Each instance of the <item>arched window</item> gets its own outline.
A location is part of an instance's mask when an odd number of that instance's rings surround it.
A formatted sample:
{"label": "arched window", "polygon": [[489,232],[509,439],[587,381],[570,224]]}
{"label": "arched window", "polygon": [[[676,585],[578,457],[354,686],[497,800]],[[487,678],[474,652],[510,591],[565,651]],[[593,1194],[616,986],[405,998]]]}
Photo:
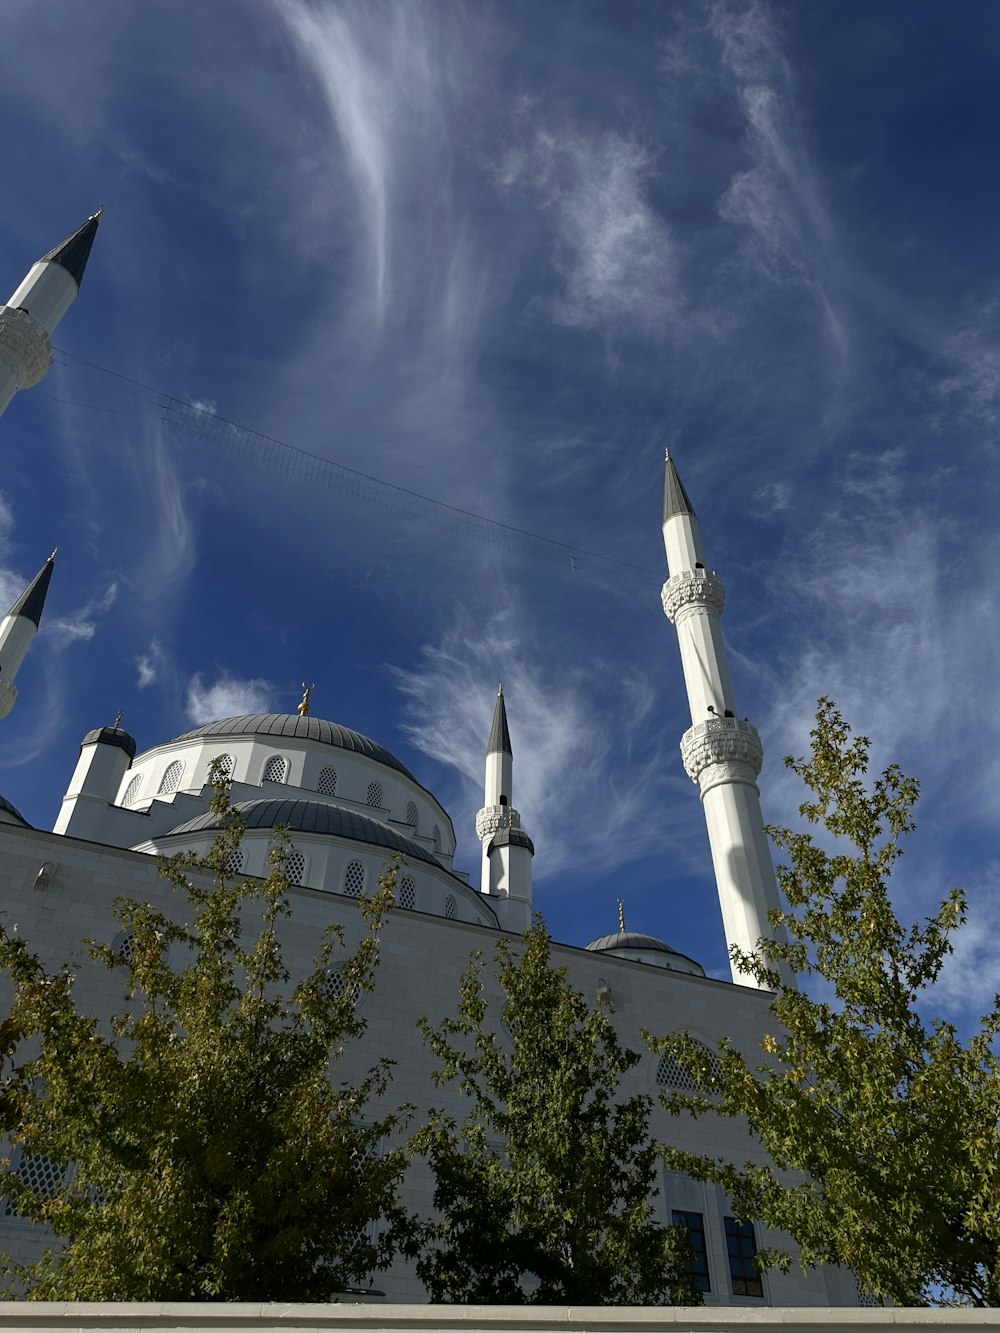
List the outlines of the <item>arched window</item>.
{"label": "arched window", "polygon": [[397,897],[398,907],[408,910],[413,910],[415,903],[415,882],[411,876],[407,875],[402,877]]}
{"label": "arched window", "polygon": [[134,935],[130,932],[123,932],[113,941],[112,952],[122,966],[129,966],[134,962],[135,954]]}
{"label": "arched window", "polygon": [[294,850],[289,852],[285,859],[284,870],[290,884],[297,885],[302,885],[305,868],[305,855],[299,851]]}
{"label": "arched window", "polygon": [[265,764],[262,774],[262,781],[281,783],[286,782],[287,762],[284,757],[276,755],[270,757]]}
{"label": "arched window", "polygon": [[454,896],[449,894],[445,899],[444,908],[444,915],[446,919],[454,920],[457,919],[457,906]]}
{"label": "arched window", "polygon": [[130,806],[136,799],[142,783],[142,774],[133,777],[130,781],[125,791],[122,802],[123,806]]}
{"label": "arched window", "polygon": [[363,864],[358,861],[351,861],[346,865],[344,877],[344,893],[353,896],[360,896],[364,888],[365,877]]}
{"label": "arched window", "polygon": [[325,998],[332,1001],[337,1001],[347,994],[352,998],[355,1010],[359,1008],[365,997],[365,992],[349,982],[342,966],[332,966],[327,969],[321,984],[321,990]]}
{"label": "arched window", "polygon": [[[665,1054],[660,1059],[656,1074],[656,1085],[663,1089],[691,1094],[705,1094],[711,1091],[710,1087],[702,1087],[692,1075],[675,1057]],[[717,1076],[721,1069],[717,1056],[702,1043],[697,1042],[699,1049],[710,1057],[712,1075]]]}
{"label": "arched window", "polygon": [[233,755],[225,753],[214,757],[212,762],[217,765],[217,774],[220,781],[230,782],[232,778],[235,766],[235,760]]}
{"label": "arched window", "polygon": [[162,777],[158,790],[158,794],[170,794],[177,790],[183,773],[183,762],[176,760],[169,764]]}
{"label": "arched window", "polygon": [[441,852],[441,835],[439,826],[435,824],[432,830],[432,845],[435,852]]}
{"label": "arched window", "polygon": [[415,802],[411,800],[407,803],[406,810],[406,817],[405,822],[415,829],[418,823],[418,808]]}
{"label": "arched window", "polygon": [[366,801],[368,806],[377,808],[382,806],[383,798],[382,788],[380,783],[376,781],[370,781],[367,788]]}
{"label": "arched window", "polygon": [[[22,1184],[28,1188],[37,1199],[49,1200],[62,1185],[66,1176],[66,1169],[55,1164],[47,1154],[29,1153],[18,1147],[12,1155],[11,1165]],[[15,1218],[20,1216],[14,1198],[4,1198],[0,1210],[0,1216],[7,1218]]]}
{"label": "arched window", "polygon": [[324,766],[321,770],[318,783],[318,793],[333,796],[336,794],[337,782],[337,776],[336,769],[331,766]]}
{"label": "arched window", "polygon": [[243,871],[245,856],[242,848],[237,847],[229,850],[226,854],[223,861],[223,870],[226,875],[238,875]]}

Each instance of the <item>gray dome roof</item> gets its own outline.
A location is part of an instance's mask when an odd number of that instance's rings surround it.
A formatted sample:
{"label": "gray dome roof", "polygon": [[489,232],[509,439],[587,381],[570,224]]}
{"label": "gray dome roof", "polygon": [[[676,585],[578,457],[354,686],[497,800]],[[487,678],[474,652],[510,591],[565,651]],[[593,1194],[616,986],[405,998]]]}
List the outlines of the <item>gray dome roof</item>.
{"label": "gray dome roof", "polygon": [[229,718],[199,727],[176,738],[168,744],[204,737],[247,735],[257,735],[310,740],[362,754],[416,781],[408,769],[385,748],[360,733],[323,719],[295,714],[256,714]]}
{"label": "gray dome roof", "polygon": [[698,969],[702,976],[705,972],[696,961],[674,949],[655,937],[640,933],[628,931],[619,931],[597,939],[586,946],[588,951],[601,952],[610,952],[624,949],[657,952],[680,959]]}
{"label": "gray dome roof", "polygon": [[[339,837],[395,851],[440,868],[440,863],[418,843],[401,835],[376,819],[326,803],[301,799],[262,799],[235,803],[233,808],[239,813],[248,829],[269,829],[279,825],[287,826],[292,831]],[[159,836],[166,837],[222,828],[220,816],[210,812],[196,817]]]}
{"label": "gray dome roof", "polygon": [[507,827],[498,831],[491,839],[488,850],[492,851],[495,847],[510,845],[526,847],[533,856],[535,850],[534,845],[530,837],[520,829]]}
{"label": "gray dome roof", "polygon": [[0,795],[0,811],[8,815],[12,816],[15,821],[28,828],[32,827],[11,802],[4,797]]}

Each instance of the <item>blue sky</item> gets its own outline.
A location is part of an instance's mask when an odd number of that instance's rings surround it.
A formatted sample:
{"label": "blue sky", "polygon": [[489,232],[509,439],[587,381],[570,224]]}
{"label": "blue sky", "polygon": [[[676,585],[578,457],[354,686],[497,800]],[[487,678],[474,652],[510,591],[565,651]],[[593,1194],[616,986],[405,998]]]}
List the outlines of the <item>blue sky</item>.
{"label": "blue sky", "polygon": [[[0,217],[0,280],[11,292],[31,262],[102,204],[106,210],[80,297],[57,332],[58,365],[3,418],[0,588],[9,602],[57,543],[61,550],[45,620],[4,728],[0,788],[36,825],[51,826],[83,732],[122,711],[141,748],[219,715],[296,707],[303,678],[316,682],[315,711],[387,744],[454,813],[462,868],[478,873],[474,821],[495,684],[504,680],[515,755],[515,800],[536,843],[536,899],[559,937],[578,945],[613,928],[621,895],[632,927],[659,935],[721,976],[728,971],[701,809],[676,749],[688,721],[676,643],[659,605],[662,449],[672,447],[729,597],[725,621],[739,703],[764,736],[764,816],[791,821],[800,798],[780,759],[804,747],[817,696],[832,694],[884,763],[895,759],[924,781],[919,830],[899,871],[904,915],[924,914],[953,882],[969,887],[973,913],[936,1003],[960,1021],[991,998],[996,972],[998,742],[997,469],[1000,369],[996,51],[1000,10],[988,4],[885,3],[448,3],[231,0],[144,5],[6,0],[0,61],[6,205]],[[244,459],[163,419],[163,398],[84,365],[80,358],[379,480],[635,568],[579,558],[574,570],[496,542],[487,526],[460,537],[418,504],[412,516]]]}

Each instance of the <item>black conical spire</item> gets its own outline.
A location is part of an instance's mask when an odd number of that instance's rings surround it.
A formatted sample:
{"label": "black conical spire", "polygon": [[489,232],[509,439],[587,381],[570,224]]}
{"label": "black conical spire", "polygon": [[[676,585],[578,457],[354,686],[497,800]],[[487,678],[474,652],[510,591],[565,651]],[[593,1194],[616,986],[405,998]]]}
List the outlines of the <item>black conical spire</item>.
{"label": "black conical spire", "polygon": [[73,277],[78,288],[82,282],[83,276],[103,210],[100,209],[66,239],[42,257],[39,262],[51,262],[59,264]]}
{"label": "black conical spire", "polygon": [[502,683],[498,689],[498,693],[488,745],[487,753],[499,752],[513,755],[512,751],[502,688]]}
{"label": "black conical spire", "polygon": [[54,566],[55,550],[38,573],[15,603],[8,614],[12,617],[20,616],[32,621],[38,628]]}
{"label": "black conical spire", "polygon": [[688,514],[695,515],[695,510],[680,479],[673,461],[668,450],[665,454],[665,475],[663,521],[680,514]]}

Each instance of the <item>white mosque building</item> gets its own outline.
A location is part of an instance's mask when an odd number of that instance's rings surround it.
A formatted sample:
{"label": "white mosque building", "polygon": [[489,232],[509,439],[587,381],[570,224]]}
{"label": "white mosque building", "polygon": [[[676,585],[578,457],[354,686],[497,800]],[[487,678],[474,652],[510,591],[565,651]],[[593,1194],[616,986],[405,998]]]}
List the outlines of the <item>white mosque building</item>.
{"label": "white mosque building", "polygon": [[[456,1009],[459,977],[475,948],[490,953],[489,932],[521,934],[532,918],[532,841],[514,802],[514,761],[502,689],[485,747],[484,800],[475,822],[483,853],[478,883],[456,869],[453,820],[435,796],[382,744],[338,723],[312,716],[307,692],[297,713],[228,717],[140,749],[119,723],[85,732],[53,831],[32,828],[9,800],[0,796],[0,910],[15,911],[20,932],[50,965],[75,956],[85,935],[126,949],[111,903],[124,892],[176,912],[173,891],[158,875],[156,853],[208,852],[218,828],[208,787],[210,765],[220,761],[247,829],[235,872],[262,876],[272,831],[278,824],[289,829],[292,914],[286,930],[286,957],[294,973],[311,971],[317,941],[328,924],[341,923],[349,948],[362,932],[356,899],[373,888],[391,853],[401,853],[395,908],[382,935],[375,989],[363,999],[366,1034],[341,1071],[365,1068],[382,1056],[395,1062],[390,1104],[440,1105],[449,1092],[432,1084],[433,1061],[415,1025],[422,1015],[435,1024]],[[721,631],[723,584],[707,564],[697,516],[670,457],[666,461],[663,531],[669,573],[662,608],[677,629],[692,724],[680,742],[684,767],[701,792],[727,942],[749,950],[768,929],[767,911],[779,901],[756,787],[763,751],[755,728],[738,714]],[[625,1042],[638,1047],[640,1029],[688,1032],[711,1048],[724,1035],[753,1056],[768,1021],[768,997],[737,972],[730,983],[708,977],[700,965],[656,938],[624,929],[582,949],[556,944],[552,954],[592,1003],[607,1003]],[[709,1305],[855,1306],[863,1302],[850,1272],[829,1269],[758,1274],[751,1258],[756,1249],[781,1241],[761,1226],[739,1225],[720,1189],[665,1174],[657,1202],[662,1218],[686,1224],[701,1255],[699,1282]],[[48,369],[49,336],[77,293],[99,222],[99,213],[36,264],[0,313],[0,410]],[[0,718],[9,713],[54,570],[53,554],[0,624]],[[731,1121],[670,1119],[658,1107],[653,1131],[687,1149],[763,1162],[761,1151]],[[36,1255],[48,1238],[0,1200],[0,1248],[22,1259]],[[684,1087],[686,1075],[673,1061],[649,1054],[628,1077],[628,1092]],[[403,1261],[372,1279],[390,1302],[426,1300],[412,1269]],[[96,1015],[110,1015],[123,1005],[120,977],[96,968],[85,985]],[[15,1149],[11,1160],[25,1180],[43,1189],[56,1170],[50,1161]],[[403,1202],[416,1211],[429,1211],[433,1182],[418,1162],[407,1179]]]}

